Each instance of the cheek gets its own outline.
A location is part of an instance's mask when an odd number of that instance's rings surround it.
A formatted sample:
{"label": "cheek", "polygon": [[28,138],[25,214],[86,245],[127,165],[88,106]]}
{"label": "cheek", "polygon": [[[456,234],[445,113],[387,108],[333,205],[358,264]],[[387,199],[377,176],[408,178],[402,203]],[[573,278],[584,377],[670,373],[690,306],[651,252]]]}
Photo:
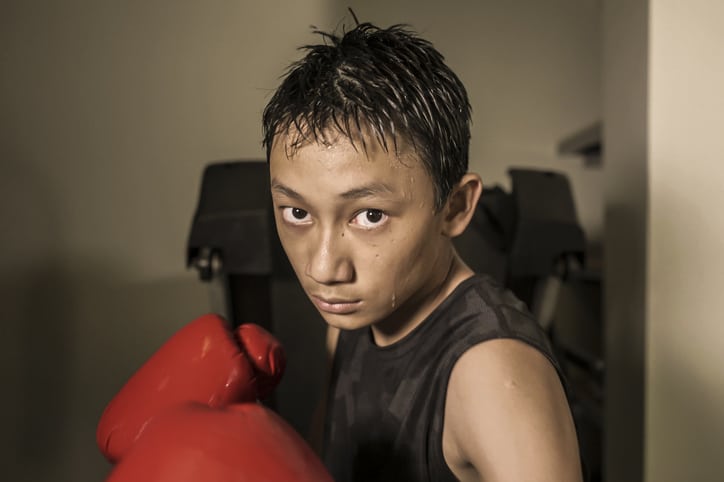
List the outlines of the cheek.
{"label": "cheek", "polygon": [[410,232],[389,237],[391,238],[377,246],[372,250],[374,254],[366,265],[376,280],[376,284],[402,291],[422,275],[423,268],[428,265],[429,257],[425,252],[426,240],[420,238],[419,233],[413,233]]}

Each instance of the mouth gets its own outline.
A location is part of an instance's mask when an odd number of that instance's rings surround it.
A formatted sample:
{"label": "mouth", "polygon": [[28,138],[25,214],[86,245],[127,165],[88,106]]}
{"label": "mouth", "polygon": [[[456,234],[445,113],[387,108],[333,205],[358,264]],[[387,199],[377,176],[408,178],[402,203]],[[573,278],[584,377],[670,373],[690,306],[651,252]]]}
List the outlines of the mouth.
{"label": "mouth", "polygon": [[315,295],[311,295],[310,298],[318,309],[323,312],[334,314],[349,314],[355,312],[361,304],[361,300],[348,300],[337,298],[325,298]]}

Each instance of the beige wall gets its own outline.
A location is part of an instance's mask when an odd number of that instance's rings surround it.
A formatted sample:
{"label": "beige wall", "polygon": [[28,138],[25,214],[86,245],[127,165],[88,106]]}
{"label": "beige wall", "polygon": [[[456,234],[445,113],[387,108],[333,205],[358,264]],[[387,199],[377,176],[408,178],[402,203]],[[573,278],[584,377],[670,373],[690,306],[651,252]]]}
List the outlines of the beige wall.
{"label": "beige wall", "polygon": [[605,228],[608,389],[607,400],[606,481],[721,481],[724,465],[720,452],[724,439],[724,383],[722,346],[724,327],[717,303],[724,280],[724,259],[720,253],[724,238],[724,217],[720,209],[724,202],[724,138],[721,131],[724,124],[724,36],[721,29],[724,4],[703,0],[684,3],[665,0],[609,0],[604,3],[604,111],[606,154]]}
{"label": "beige wall", "polygon": [[596,169],[586,169],[579,158],[557,155],[557,141],[601,118],[601,98],[600,6],[597,0],[511,0],[507,1],[431,0],[361,0],[335,3],[336,18],[343,15],[349,4],[360,20],[383,24],[408,23],[436,45],[465,84],[473,107],[471,154],[471,169],[480,173],[487,185],[498,183],[508,186],[507,169],[511,166],[537,167],[566,171],[572,180],[579,216],[589,236],[596,241],[600,240],[602,231],[603,172]]}
{"label": "beige wall", "polygon": [[648,4],[646,0],[606,0],[603,5],[603,94],[605,202],[604,269],[604,299],[606,382],[604,405],[605,424],[604,449],[605,480],[612,482],[636,482],[642,480],[645,367],[646,266],[648,195],[647,109],[648,63]]}
{"label": "beige wall", "polygon": [[325,0],[304,1],[102,2],[88,0],[23,2],[3,2],[0,26],[0,217],[2,224],[0,267],[0,315],[3,339],[2,362],[2,471],[6,480],[100,480],[107,467],[94,446],[94,428],[103,407],[127,376],[177,327],[209,309],[208,291],[184,265],[186,241],[204,164],[211,160],[261,157],[259,114],[284,67],[297,56],[296,46],[309,40],[309,24],[330,24]]}
{"label": "beige wall", "polygon": [[668,0],[652,0],[650,16],[649,143],[649,220],[646,417],[646,481],[720,481],[724,472],[724,318],[720,308],[724,279],[724,72],[724,2],[697,0],[684,3]]}
{"label": "beige wall", "polygon": [[[259,115],[283,68],[298,55],[295,46],[315,40],[309,33],[310,24],[331,30],[344,16],[346,4],[324,0],[286,1],[126,2],[10,0],[3,3],[0,27],[0,220],[2,226],[0,268],[0,316],[3,336],[2,375],[6,388],[0,405],[4,475],[13,480],[100,480],[107,467],[94,447],[94,428],[102,408],[124,380],[174,329],[209,308],[208,291],[184,265],[184,250],[203,166],[211,160],[261,157]],[[579,159],[559,157],[554,150],[559,139],[600,117],[599,3],[579,0],[486,2],[450,1],[350,2],[360,19],[387,24],[407,21],[436,43],[468,86],[474,109],[472,164],[490,182],[506,182],[505,167],[519,165],[564,169],[572,175],[581,217],[594,238],[601,235],[601,171],[583,169]]]}

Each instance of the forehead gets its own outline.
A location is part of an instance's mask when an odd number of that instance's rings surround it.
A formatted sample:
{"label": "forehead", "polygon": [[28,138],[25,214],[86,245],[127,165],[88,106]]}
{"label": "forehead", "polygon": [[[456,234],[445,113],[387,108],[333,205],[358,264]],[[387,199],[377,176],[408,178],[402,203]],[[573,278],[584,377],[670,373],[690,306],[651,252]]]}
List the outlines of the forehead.
{"label": "forehead", "polygon": [[397,139],[380,139],[367,133],[350,136],[341,133],[333,129],[328,129],[315,135],[307,133],[301,133],[294,128],[275,136],[269,159],[273,166],[281,164],[294,163],[300,167],[308,161],[314,161],[326,164],[330,168],[349,168],[353,164],[357,164],[361,170],[386,168],[408,170],[416,170],[423,166],[414,150],[404,141]]}
{"label": "forehead", "polygon": [[372,128],[362,126],[357,129],[352,130],[352,123],[348,123],[343,126],[328,126],[320,129],[313,127],[307,127],[306,124],[288,126],[274,137],[272,147],[276,148],[283,147],[288,157],[294,157],[297,151],[305,147],[316,144],[329,148],[336,146],[348,146],[364,153],[369,157],[374,157],[388,154],[392,157],[400,159],[407,157],[415,157],[414,149],[409,147],[409,143],[398,136],[392,136],[382,137],[375,135]]}
{"label": "forehead", "polygon": [[311,195],[323,192],[344,192],[370,184],[385,185],[391,193],[407,197],[426,198],[433,195],[432,182],[423,164],[412,150],[405,145],[399,144],[397,149],[386,149],[376,139],[368,137],[353,141],[343,135],[328,133],[323,139],[299,141],[298,134],[277,136],[270,152],[270,171],[273,182],[280,183],[293,189],[306,191]]}

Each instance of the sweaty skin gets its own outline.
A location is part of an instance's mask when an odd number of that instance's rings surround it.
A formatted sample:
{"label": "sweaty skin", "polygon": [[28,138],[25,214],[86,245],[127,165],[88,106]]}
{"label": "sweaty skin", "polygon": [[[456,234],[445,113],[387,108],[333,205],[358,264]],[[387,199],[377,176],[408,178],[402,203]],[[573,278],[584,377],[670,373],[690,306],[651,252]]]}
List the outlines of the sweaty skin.
{"label": "sweaty skin", "polygon": [[[434,188],[430,177],[417,157],[403,150],[399,157],[380,148],[373,140],[366,140],[366,150],[342,137],[333,138],[331,143],[308,143],[292,149],[286,136],[277,136],[270,153],[271,188],[277,229],[283,246],[303,288],[330,327],[327,343],[331,354],[335,349],[338,330],[370,326],[376,343],[383,347],[401,339],[419,324],[462,281],[474,274],[457,256],[450,240],[462,232],[469,222],[483,186],[478,175],[465,174],[439,211],[434,209]],[[443,433],[443,456],[455,476],[462,481],[580,481],[580,471],[575,430],[560,382],[552,365],[532,347],[512,340],[494,340],[472,347],[454,367],[447,392]]]}
{"label": "sweaty skin", "polygon": [[371,325],[376,344],[383,345],[393,343],[412,331],[460,282],[474,273],[457,258],[450,240],[458,225],[448,206],[435,211],[433,183],[419,160],[403,153],[400,158],[382,149],[377,143],[368,141],[366,150],[340,136],[332,144],[307,143],[296,149],[290,149],[287,137],[279,137],[274,143],[270,156],[271,188],[277,227],[283,247],[306,293],[330,326],[342,329],[354,329]]}

